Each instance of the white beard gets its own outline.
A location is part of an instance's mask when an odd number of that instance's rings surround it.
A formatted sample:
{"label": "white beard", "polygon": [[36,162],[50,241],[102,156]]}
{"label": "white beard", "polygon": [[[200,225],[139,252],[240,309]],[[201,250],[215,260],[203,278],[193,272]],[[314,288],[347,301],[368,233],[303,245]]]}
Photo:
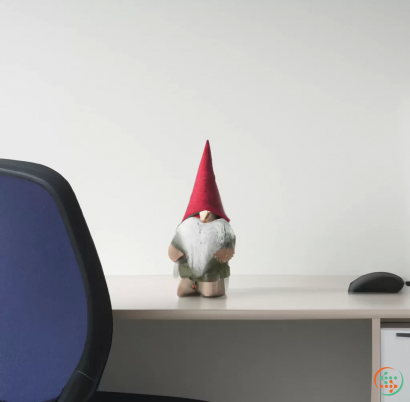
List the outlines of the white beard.
{"label": "white beard", "polygon": [[206,267],[211,260],[216,252],[222,248],[234,248],[235,244],[235,235],[229,223],[224,219],[218,219],[208,223],[203,223],[198,218],[192,217],[187,219],[178,226],[177,231],[177,235],[181,243],[182,248],[188,263],[193,272],[197,277],[201,277],[205,272]]}

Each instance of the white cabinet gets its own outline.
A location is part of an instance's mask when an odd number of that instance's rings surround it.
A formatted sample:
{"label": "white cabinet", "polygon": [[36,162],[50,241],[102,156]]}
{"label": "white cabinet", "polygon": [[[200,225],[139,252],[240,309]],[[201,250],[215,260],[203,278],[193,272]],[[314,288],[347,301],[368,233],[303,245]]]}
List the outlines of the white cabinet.
{"label": "white cabinet", "polygon": [[[390,367],[393,369],[387,369],[380,373],[377,377],[383,376],[381,392],[381,402],[410,402],[410,328],[382,328],[381,333],[381,367]],[[389,394],[385,397],[383,394]],[[397,393],[392,395],[395,391]]]}

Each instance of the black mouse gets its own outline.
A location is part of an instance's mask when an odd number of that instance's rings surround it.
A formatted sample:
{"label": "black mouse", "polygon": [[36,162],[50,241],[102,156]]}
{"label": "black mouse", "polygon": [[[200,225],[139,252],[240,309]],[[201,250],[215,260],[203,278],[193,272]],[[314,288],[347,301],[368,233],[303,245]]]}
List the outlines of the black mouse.
{"label": "black mouse", "polygon": [[356,279],[355,281],[351,282],[348,291],[350,293],[397,293],[403,288],[404,284],[404,280],[400,277],[394,274],[385,272],[377,272],[373,273],[367,274]]}

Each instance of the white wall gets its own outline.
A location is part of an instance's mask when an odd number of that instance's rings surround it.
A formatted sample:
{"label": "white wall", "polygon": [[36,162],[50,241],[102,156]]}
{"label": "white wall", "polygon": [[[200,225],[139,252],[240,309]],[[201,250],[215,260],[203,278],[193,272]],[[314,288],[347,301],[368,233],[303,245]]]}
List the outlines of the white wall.
{"label": "white wall", "polygon": [[410,164],[408,160],[410,141],[410,3],[406,0],[361,0],[345,2],[337,0],[249,1],[90,0],[38,1],[1,0],[0,5],[0,157],[38,162],[55,168],[71,182],[83,208],[107,274],[172,274],[172,265],[167,256],[167,248],[176,227],[185,212],[205,141],[211,142],[217,179],[224,205],[238,238],[237,254],[232,264],[232,273],[357,274],[383,269],[410,277]]}

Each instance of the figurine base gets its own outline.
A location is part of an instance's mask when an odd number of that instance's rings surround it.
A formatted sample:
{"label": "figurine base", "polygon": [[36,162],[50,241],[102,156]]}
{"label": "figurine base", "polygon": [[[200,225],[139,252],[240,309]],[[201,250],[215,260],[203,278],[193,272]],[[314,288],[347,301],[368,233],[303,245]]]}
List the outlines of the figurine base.
{"label": "figurine base", "polygon": [[219,281],[213,282],[198,282],[199,292],[205,297],[220,297],[225,295],[225,283],[224,279],[220,279]]}
{"label": "figurine base", "polygon": [[225,295],[225,283],[224,279],[214,282],[197,282],[197,285],[192,281],[186,278],[182,278],[178,287],[177,294],[180,297],[184,297],[201,295],[205,297],[220,297]]}

